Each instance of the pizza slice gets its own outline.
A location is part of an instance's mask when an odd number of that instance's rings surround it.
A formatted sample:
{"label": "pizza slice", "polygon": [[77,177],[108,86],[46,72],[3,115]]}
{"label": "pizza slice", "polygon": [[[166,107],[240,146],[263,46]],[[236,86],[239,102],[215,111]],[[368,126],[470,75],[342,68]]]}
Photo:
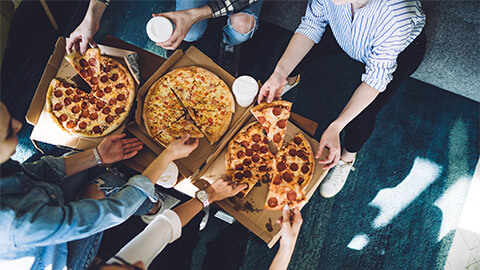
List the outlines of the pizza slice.
{"label": "pizza slice", "polygon": [[100,70],[100,49],[96,48],[88,48],[84,55],[77,51],[75,51],[70,54],[65,56],[65,58],[73,67],[82,78],[88,83],[92,86],[96,84],[92,82],[98,82],[99,78],[97,76]]}
{"label": "pizza slice", "polygon": [[284,182],[278,174],[275,175],[269,188],[265,205],[265,209],[270,210],[282,210],[286,203],[290,208],[298,207],[299,206],[307,201],[305,195],[300,186],[296,185],[294,186],[286,184]]}
{"label": "pizza slice", "polygon": [[194,83],[195,69],[194,67],[186,67],[182,68],[176,69],[164,75],[165,80],[185,107],[193,107],[196,102],[201,98],[196,96],[199,94]]}
{"label": "pizza slice", "polygon": [[187,108],[188,113],[195,123],[204,134],[209,141],[211,145],[217,142],[226,131],[227,131],[230,124],[232,113],[221,110],[219,111],[212,111],[205,109],[191,108]]}
{"label": "pizza slice", "polygon": [[100,69],[97,75],[99,79],[91,80],[92,91],[96,97],[108,102],[112,99],[114,99],[121,102],[132,103],[135,96],[135,85],[132,77],[126,68],[116,60],[109,57],[101,56],[100,63]]}
{"label": "pizza slice", "polygon": [[270,103],[262,103],[257,105],[251,109],[251,113],[255,116],[259,123],[263,126],[267,133],[267,138],[272,141],[277,146],[277,150],[281,148],[286,131],[287,122],[290,116],[290,111],[292,103],[287,101],[279,100]]}
{"label": "pizza slice", "polygon": [[190,138],[200,138],[204,137],[203,133],[189,120],[183,115],[181,118],[174,122],[163,131],[159,134],[154,137],[155,140],[159,142],[166,147],[174,140],[181,137],[186,134],[190,134]]}
{"label": "pizza slice", "polygon": [[105,120],[107,114],[101,112],[104,111],[110,114],[110,107],[106,107],[103,101],[92,98],[87,101],[83,101],[81,104],[82,111],[77,126],[74,131],[84,136],[98,136],[104,133],[104,132],[109,126],[108,124],[115,120],[112,116],[108,117],[108,121]]}

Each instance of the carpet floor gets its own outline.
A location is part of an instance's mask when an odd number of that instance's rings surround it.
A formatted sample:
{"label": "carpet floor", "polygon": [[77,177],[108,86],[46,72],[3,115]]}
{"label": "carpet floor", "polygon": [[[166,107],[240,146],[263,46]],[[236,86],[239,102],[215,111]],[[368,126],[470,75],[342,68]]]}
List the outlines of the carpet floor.
{"label": "carpet floor", "polygon": [[[443,269],[454,234],[479,155],[479,104],[470,100],[414,79],[408,79],[377,117],[376,131],[358,155],[355,167],[342,191],[335,198],[323,199],[317,191],[302,211],[304,222],[289,269]],[[49,56],[59,35],[68,35],[82,19],[88,2],[48,2],[61,28],[59,32],[52,29],[38,2],[23,1],[15,15],[1,73],[1,99],[17,119],[23,120]],[[320,136],[323,129],[340,111],[351,93],[337,92],[350,82],[348,74],[358,67],[343,55],[337,55],[311,65],[305,71],[300,85],[286,95],[286,99],[294,102],[294,111],[319,123],[316,138]],[[165,51],[149,42],[143,30],[151,13],[173,9],[174,2],[113,1],[103,18],[97,41],[101,41],[106,34],[111,34],[162,56]],[[263,23],[252,40],[243,46],[240,74],[249,74],[263,81],[268,77],[288,42],[291,32]],[[250,233],[243,269],[267,269],[278,247],[268,249],[264,242]],[[106,233],[100,256],[107,256],[145,226],[137,219],[133,218],[124,224]],[[205,252],[205,246],[226,224],[212,217],[206,229],[200,233],[201,239],[193,255],[192,269],[199,269]],[[211,21],[205,36],[195,45],[213,59],[218,57],[219,32],[225,19]],[[15,159],[23,161],[37,159],[41,154],[29,140],[32,127],[25,124],[20,133],[19,145]],[[39,144],[46,153],[58,155],[66,151],[47,144]]]}

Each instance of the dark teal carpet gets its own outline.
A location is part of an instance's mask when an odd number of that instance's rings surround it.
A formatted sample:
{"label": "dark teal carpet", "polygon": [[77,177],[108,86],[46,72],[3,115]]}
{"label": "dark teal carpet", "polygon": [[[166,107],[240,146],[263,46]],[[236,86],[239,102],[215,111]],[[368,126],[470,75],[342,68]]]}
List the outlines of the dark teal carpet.
{"label": "dark teal carpet", "polygon": [[[304,222],[289,269],[443,269],[463,204],[479,155],[479,104],[470,100],[410,78],[399,90],[392,100],[379,115],[375,132],[359,154],[355,168],[341,193],[328,200],[315,193],[308,205],[303,210]],[[82,18],[88,2],[48,2],[62,30],[54,32],[45,17],[38,12],[41,8],[39,2],[23,2],[16,17],[2,71],[1,99],[16,118],[23,119],[49,56],[57,36],[69,34]],[[301,84],[285,98],[294,101],[294,111],[319,122],[318,137],[323,128],[338,114],[350,95],[339,90],[357,82],[350,77],[359,67],[341,55],[309,66],[303,75]],[[160,54],[165,52],[150,43],[142,30],[151,13],[171,9],[174,2],[159,1],[147,2],[113,1],[105,15],[98,36],[100,43],[105,34],[111,34]],[[248,73],[264,81],[269,75],[292,33],[263,23],[252,41],[245,44],[241,74]],[[251,234],[243,269],[267,269],[278,247],[269,250],[263,241]],[[212,217],[208,226],[201,234],[202,239],[194,254],[192,269],[199,269],[205,250],[205,243],[217,235],[226,224]],[[215,60],[218,53],[219,36],[216,32],[223,23],[220,19],[210,25],[204,38],[196,45]],[[22,160],[39,158],[40,154],[28,140],[32,128],[26,125],[21,132],[17,158]],[[46,153],[61,154],[63,150],[43,144]],[[125,235],[117,234],[118,244]],[[131,227],[141,230],[141,225]],[[319,85],[327,89],[320,91]],[[109,233],[115,236],[115,229]]]}

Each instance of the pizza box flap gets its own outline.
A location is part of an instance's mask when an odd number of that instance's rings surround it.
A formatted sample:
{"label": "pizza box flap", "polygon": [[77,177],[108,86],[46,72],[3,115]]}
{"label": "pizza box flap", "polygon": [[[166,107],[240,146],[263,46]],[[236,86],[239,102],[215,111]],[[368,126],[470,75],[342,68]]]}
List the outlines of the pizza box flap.
{"label": "pizza box flap", "polygon": [[[103,137],[96,138],[84,137],[70,134],[58,126],[46,108],[46,93],[51,80],[55,78],[74,84],[79,88],[83,90],[89,90],[90,88],[77,73],[74,69],[64,58],[66,54],[65,46],[68,39],[60,36],[57,40],[55,49],[48,62],[44,72],[40,81],[26,117],[27,122],[35,126],[29,139],[57,145],[67,146],[76,149],[83,150],[91,148],[99,144],[103,139]],[[125,65],[124,57],[135,52],[120,49],[102,45],[98,45],[103,55],[107,55],[114,58]],[[126,121],[122,125],[110,134],[119,134],[124,130]]]}
{"label": "pizza box flap", "polygon": [[[245,198],[234,197],[223,201],[217,202],[218,205],[235,218],[243,225],[250,230],[267,243],[269,248],[273,247],[280,236],[280,225],[276,222],[282,214],[281,211],[273,211],[264,209],[269,184],[260,181],[250,192]],[[225,157],[228,147],[228,143],[226,143],[217,157],[211,165],[201,177],[201,180],[205,180],[211,183],[217,179],[226,177],[225,164]],[[305,189],[307,200],[311,198],[319,185],[328,172],[323,170],[321,165],[316,162],[311,181]],[[314,152],[318,149],[318,142],[289,121],[287,127],[285,139],[285,144],[292,140],[295,134],[302,133],[309,142]],[[250,114],[246,123],[250,123],[257,120]],[[322,153],[322,158],[326,156],[328,151]],[[198,181],[200,186],[202,182]],[[194,184],[198,186],[196,181]]]}

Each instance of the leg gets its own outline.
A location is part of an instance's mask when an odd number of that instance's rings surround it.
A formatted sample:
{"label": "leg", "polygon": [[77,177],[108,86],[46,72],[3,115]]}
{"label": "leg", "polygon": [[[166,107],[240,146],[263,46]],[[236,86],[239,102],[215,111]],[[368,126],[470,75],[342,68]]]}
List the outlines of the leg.
{"label": "leg", "polygon": [[95,258],[101,243],[103,232],[101,232],[83,239],[78,240],[67,243],[68,254],[67,259],[67,265],[68,269],[86,269],[92,262]]}
{"label": "leg", "polygon": [[[192,42],[199,40],[203,35],[206,29],[208,24],[207,19],[196,23],[192,26],[183,41]],[[176,10],[184,10],[201,7],[206,5],[208,2],[208,0],[177,0],[176,3]]]}
{"label": "leg", "polygon": [[260,0],[251,6],[245,9],[240,12],[230,15],[227,20],[227,24],[224,26],[223,31],[224,42],[231,46],[235,46],[240,44],[250,39],[258,27],[258,17],[260,14],[261,8],[263,4],[263,0]]}

